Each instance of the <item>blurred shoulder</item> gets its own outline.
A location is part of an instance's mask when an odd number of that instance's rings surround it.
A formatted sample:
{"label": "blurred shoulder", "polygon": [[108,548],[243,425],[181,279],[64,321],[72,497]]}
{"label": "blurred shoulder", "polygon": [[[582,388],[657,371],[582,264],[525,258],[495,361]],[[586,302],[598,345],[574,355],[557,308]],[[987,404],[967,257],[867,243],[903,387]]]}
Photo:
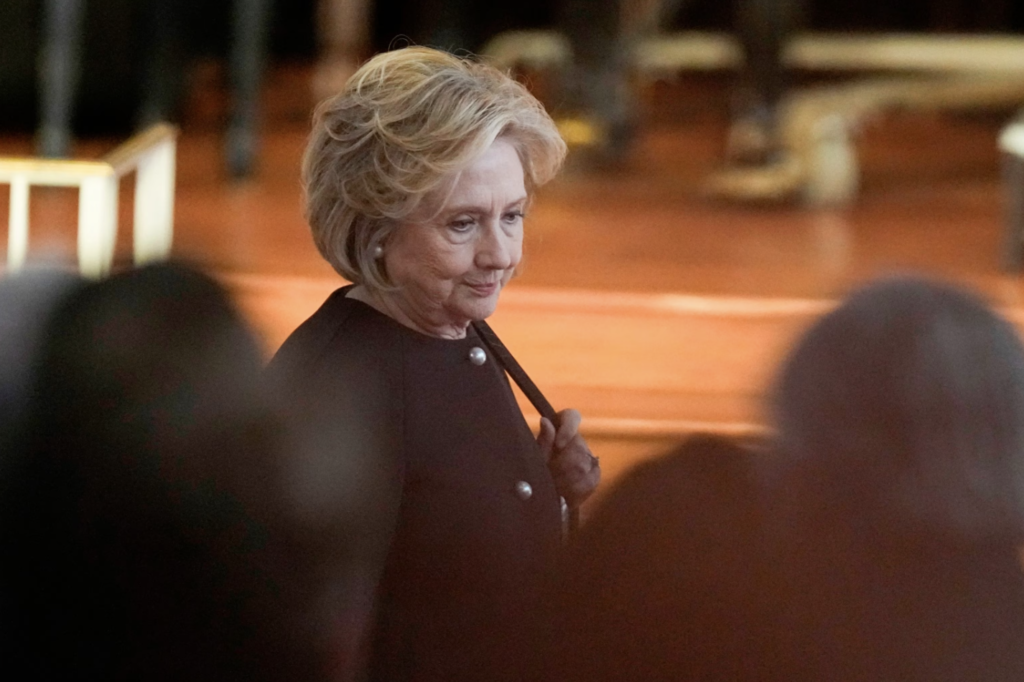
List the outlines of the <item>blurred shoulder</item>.
{"label": "blurred shoulder", "polygon": [[[731,560],[759,543],[763,524],[764,504],[755,466],[758,453],[751,447],[715,435],[698,435],[688,439],[664,454],[639,464],[624,474],[596,500],[576,544],[573,560],[607,565],[622,563],[631,564],[651,556],[671,557],[680,567],[697,561],[703,566],[712,555]],[[628,571],[642,573],[646,570],[634,566]]]}
{"label": "blurred shoulder", "polygon": [[659,509],[682,511],[691,508],[704,508],[711,504],[731,505],[735,503],[748,504],[758,495],[754,465],[757,455],[753,448],[726,437],[710,434],[699,434],[690,437],[665,453],[643,462],[626,472],[605,495],[601,507],[617,507],[620,514],[623,508],[635,506],[644,508],[647,513]]}

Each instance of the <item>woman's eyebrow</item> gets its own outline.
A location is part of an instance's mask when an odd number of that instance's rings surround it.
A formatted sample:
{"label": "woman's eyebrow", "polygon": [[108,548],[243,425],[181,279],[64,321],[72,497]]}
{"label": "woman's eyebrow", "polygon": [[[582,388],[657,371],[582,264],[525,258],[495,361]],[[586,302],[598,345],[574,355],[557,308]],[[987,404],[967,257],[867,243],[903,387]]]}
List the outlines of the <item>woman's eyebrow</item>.
{"label": "woman's eyebrow", "polygon": [[[441,214],[472,213],[486,213],[490,208],[482,204],[469,202],[445,207]],[[513,207],[525,204],[530,198],[526,195],[523,196],[507,203],[503,206],[503,210]]]}

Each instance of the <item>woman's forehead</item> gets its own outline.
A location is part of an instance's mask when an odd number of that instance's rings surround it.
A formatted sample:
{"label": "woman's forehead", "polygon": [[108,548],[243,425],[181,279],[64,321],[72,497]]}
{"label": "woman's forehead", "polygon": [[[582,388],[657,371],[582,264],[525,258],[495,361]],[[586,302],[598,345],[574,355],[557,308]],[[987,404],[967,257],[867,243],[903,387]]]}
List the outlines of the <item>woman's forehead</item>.
{"label": "woman's forehead", "polygon": [[414,212],[414,216],[421,219],[428,219],[439,214],[462,209],[487,209],[495,207],[505,207],[528,200],[528,193],[526,188],[524,170],[515,147],[499,137],[491,146],[465,168],[442,180],[439,186],[425,197]]}

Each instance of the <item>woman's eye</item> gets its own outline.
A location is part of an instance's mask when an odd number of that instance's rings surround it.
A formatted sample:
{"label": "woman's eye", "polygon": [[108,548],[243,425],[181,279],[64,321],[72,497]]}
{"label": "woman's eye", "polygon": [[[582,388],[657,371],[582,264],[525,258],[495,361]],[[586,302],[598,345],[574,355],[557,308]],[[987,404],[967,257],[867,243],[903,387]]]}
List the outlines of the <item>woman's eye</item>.
{"label": "woman's eye", "polygon": [[451,221],[448,226],[450,230],[460,233],[468,232],[474,226],[475,222],[474,220],[468,218]]}
{"label": "woman's eye", "polygon": [[525,218],[525,213],[521,210],[514,211],[510,211],[503,216],[506,223],[514,223],[521,220]]}

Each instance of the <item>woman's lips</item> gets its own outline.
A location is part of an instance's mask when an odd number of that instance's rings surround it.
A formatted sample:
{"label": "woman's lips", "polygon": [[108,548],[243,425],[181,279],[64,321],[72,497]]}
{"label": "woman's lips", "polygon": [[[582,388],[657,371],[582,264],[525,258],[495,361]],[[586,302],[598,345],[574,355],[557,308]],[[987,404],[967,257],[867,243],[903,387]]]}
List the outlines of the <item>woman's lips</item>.
{"label": "woman's lips", "polygon": [[494,294],[500,287],[500,282],[492,282],[490,283],[467,283],[471,290],[473,290],[477,295],[485,297]]}

